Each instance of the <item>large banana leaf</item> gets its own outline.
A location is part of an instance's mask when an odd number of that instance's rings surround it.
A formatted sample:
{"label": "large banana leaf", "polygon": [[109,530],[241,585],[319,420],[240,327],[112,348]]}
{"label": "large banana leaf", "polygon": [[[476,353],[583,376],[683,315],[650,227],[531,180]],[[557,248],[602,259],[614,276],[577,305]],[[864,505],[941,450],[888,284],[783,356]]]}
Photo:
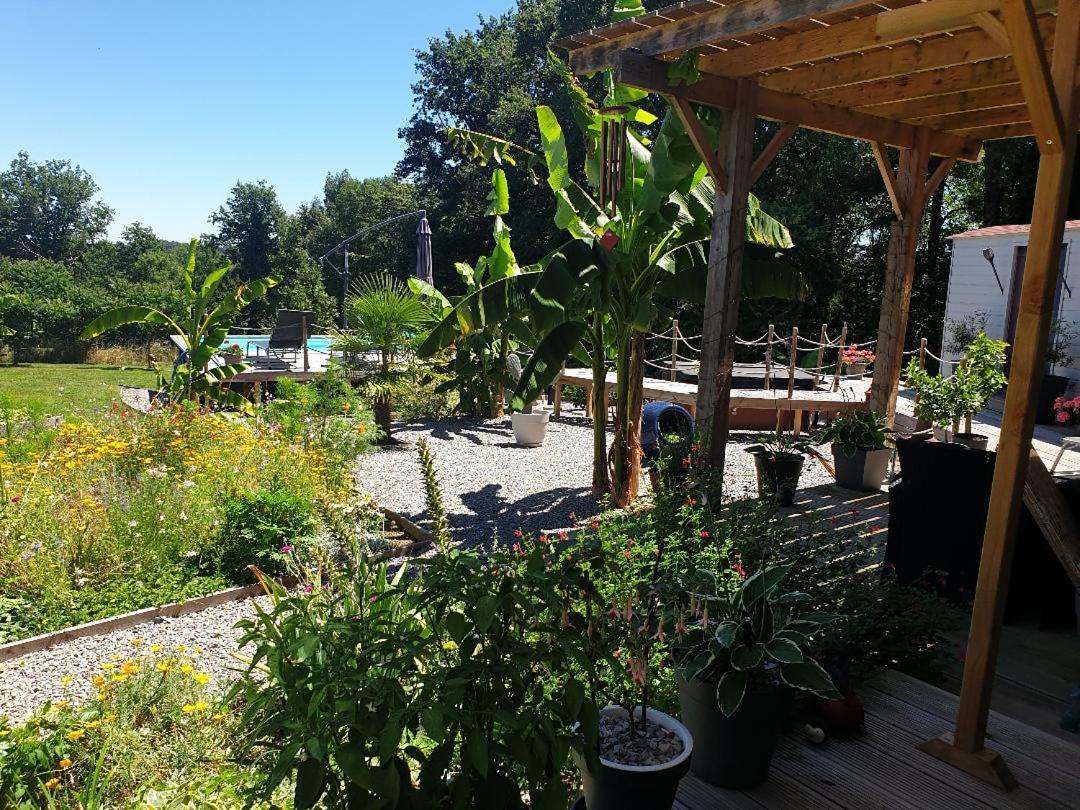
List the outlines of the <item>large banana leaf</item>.
{"label": "large banana leaf", "polygon": [[526,295],[542,272],[538,269],[526,271],[488,283],[462,298],[453,307],[429,333],[416,352],[422,358],[430,357],[454,343],[459,337],[466,336],[489,325],[501,323],[509,317],[514,293]]}
{"label": "large banana leaf", "polygon": [[537,399],[539,393],[553,383],[567,359],[581,342],[587,331],[587,327],[584,321],[568,321],[552,329],[537,346],[524,369],[513,394],[511,405],[512,410],[521,410]]}
{"label": "large banana leaf", "polygon": [[90,322],[84,329],[80,335],[81,340],[90,340],[108,331],[126,325],[138,323],[149,323],[167,327],[177,334],[184,336],[186,331],[165,314],[156,309],[148,307],[131,305],[116,308],[107,312]]}
{"label": "large banana leaf", "polygon": [[[779,253],[758,247],[746,245],[742,266],[742,297],[749,299],[775,298],[787,300],[800,300],[805,294],[805,283],[799,269]],[[662,297],[700,304],[704,304],[707,278],[706,256],[698,244],[691,244],[672,252],[670,257],[673,261],[672,272],[661,279],[656,291]]]}

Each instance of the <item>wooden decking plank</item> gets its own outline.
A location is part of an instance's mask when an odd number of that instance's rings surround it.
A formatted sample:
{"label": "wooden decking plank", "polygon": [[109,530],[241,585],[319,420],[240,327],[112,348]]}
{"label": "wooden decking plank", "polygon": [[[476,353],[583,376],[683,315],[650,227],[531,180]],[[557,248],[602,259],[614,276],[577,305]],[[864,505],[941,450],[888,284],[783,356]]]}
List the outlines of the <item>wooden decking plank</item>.
{"label": "wooden decking plank", "polygon": [[774,766],[763,784],[743,792],[771,810],[832,810],[841,806],[830,797],[827,787],[819,785],[807,785],[776,767],[774,759]]}
{"label": "wooden decking plank", "polygon": [[[987,737],[999,747],[1009,749],[1026,756],[1037,755],[1039,759],[1078,783],[1076,796],[1080,797],[1080,744],[1072,744],[992,710],[989,717]],[[869,684],[874,688],[908,703],[943,720],[948,727],[952,725],[959,698],[939,688],[892,670],[885,670]]]}
{"label": "wooden decking plank", "polygon": [[[1077,735],[1060,728],[1060,717],[1066,706],[1066,697],[1072,688],[1062,691],[1062,698],[1054,699],[1029,684],[1003,677],[999,671],[995,676],[991,707],[1002,715],[1021,720],[1026,724],[1040,731],[1070,742],[1077,740]],[[962,666],[958,663],[950,666],[942,685],[952,694],[959,695],[962,679]]]}
{"label": "wooden decking plank", "polygon": [[980,801],[983,806],[996,808],[1011,807],[1026,810],[1048,807],[1048,802],[1045,797],[1035,794],[1022,785],[1007,795],[982,780],[962,778],[954,767],[919,750],[917,746],[924,738],[875,715],[873,711],[874,701],[868,698],[866,721],[867,735],[861,739],[865,744],[876,747],[926,774],[928,779],[956,786],[972,799]]}
{"label": "wooden decking plank", "polygon": [[[1043,758],[1044,749],[1040,741],[1041,737],[1053,744],[1069,745],[1063,741],[1031,729],[1031,745],[1025,750],[1008,749],[992,738],[992,730],[1000,727],[992,711],[988,738],[991,747],[1001,751],[1010,768],[1021,784],[1033,793],[1049,802],[1075,806],[1075,799],[1080,796],[1080,777],[1075,776],[1075,770],[1080,761],[1080,757],[1069,767],[1050,763]],[[925,740],[951,730],[953,722],[948,714],[939,713],[886,692],[881,692],[871,686],[865,686],[859,691],[876,716],[901,730],[905,730]],[[956,779],[971,779],[957,772]]]}
{"label": "wooden decking plank", "polygon": [[760,810],[764,806],[740,791],[721,788],[710,785],[692,775],[688,774],[680,783],[677,799],[689,810]]}
{"label": "wooden decking plank", "polygon": [[[911,801],[906,789],[895,790],[904,781],[904,788],[910,787],[907,779],[894,780],[898,775],[893,768],[887,767],[876,769],[862,767],[858,760],[859,742],[841,746],[813,746],[788,734],[781,740],[773,766],[773,770],[780,770],[801,782],[825,793],[840,806],[854,810],[891,810],[895,808],[918,808],[926,805]],[[960,793],[955,798],[964,799]]]}

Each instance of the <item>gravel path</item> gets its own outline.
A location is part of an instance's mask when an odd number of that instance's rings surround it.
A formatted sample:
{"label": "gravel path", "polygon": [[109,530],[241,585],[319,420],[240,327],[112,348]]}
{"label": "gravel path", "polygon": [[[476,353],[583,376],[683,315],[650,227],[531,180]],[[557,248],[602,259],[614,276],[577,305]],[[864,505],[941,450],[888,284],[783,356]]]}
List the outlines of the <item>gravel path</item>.
{"label": "gravel path", "polygon": [[[495,536],[506,542],[517,528],[529,533],[572,526],[571,512],[579,519],[597,514],[601,509],[590,493],[592,463],[591,420],[564,411],[562,418],[550,421],[547,438],[540,448],[517,447],[509,419],[482,420],[461,418],[442,421],[401,423],[395,425],[395,435],[407,444],[383,448],[361,458],[357,470],[358,485],[381,504],[417,521],[426,517],[423,486],[414,443],[418,437],[427,437],[436,462],[450,525],[456,539],[464,545],[488,544]],[[752,458],[741,449],[752,442],[751,434],[733,434],[729,443],[725,469],[726,492],[736,497],[757,492]],[[831,482],[831,478],[817,462],[807,461],[801,480],[802,488]],[[649,484],[643,480],[642,492],[649,492]]]}
{"label": "gravel path", "polygon": [[49,700],[66,699],[76,702],[93,697],[96,691],[89,681],[90,676],[100,671],[101,664],[111,660],[122,660],[147,653],[151,646],[160,645],[162,652],[175,650],[179,646],[188,648],[186,652],[198,669],[211,675],[214,683],[223,687],[243,665],[229,654],[238,651],[239,630],[232,627],[236,622],[254,615],[251,600],[228,603],[181,617],[162,619],[104,635],[77,639],[0,664],[0,716],[7,715],[16,725]]}

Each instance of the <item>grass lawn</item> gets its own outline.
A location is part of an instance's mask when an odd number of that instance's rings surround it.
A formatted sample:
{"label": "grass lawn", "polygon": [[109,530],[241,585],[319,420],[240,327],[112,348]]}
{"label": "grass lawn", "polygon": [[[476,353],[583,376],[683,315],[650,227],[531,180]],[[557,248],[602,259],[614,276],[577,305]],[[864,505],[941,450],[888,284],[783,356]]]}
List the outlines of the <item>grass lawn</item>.
{"label": "grass lawn", "polygon": [[45,415],[86,415],[98,412],[119,399],[119,386],[153,387],[157,380],[156,372],[143,369],[81,364],[55,364],[33,363],[13,367],[6,365],[0,366],[0,407],[30,408]]}

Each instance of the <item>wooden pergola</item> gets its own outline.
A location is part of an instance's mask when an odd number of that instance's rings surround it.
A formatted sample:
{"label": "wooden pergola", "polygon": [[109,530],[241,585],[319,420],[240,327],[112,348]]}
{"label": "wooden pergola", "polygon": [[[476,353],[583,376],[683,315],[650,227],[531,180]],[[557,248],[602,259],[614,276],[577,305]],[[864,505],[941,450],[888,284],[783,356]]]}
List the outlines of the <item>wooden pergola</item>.
{"label": "wooden pergola", "polygon": [[[620,83],[664,95],[679,114],[717,186],[708,274],[697,417],[710,458],[722,468],[728,433],[731,376],[739,307],[747,193],[799,126],[866,141],[871,144],[894,210],[879,322],[876,369],[870,395],[870,407],[893,417],[902,365],[919,229],[926,203],[957,160],[975,161],[986,140],[1027,136],[1037,138],[1040,161],[1017,331],[994,477],[955,733],[925,742],[923,749],[1006,790],[1016,784],[1000,755],[985,747],[986,725],[1009,572],[1033,432],[1035,400],[1043,374],[1066,208],[1076,148],[1080,0],[693,0],[563,39],[573,71],[581,75],[611,68]],[[669,63],[696,48],[702,80],[686,85],[669,80]],[[758,117],[782,124],[761,154],[753,155],[754,124]],[[723,111],[716,141],[711,141],[693,105],[703,105]],[[899,152],[895,166],[890,147]]]}

